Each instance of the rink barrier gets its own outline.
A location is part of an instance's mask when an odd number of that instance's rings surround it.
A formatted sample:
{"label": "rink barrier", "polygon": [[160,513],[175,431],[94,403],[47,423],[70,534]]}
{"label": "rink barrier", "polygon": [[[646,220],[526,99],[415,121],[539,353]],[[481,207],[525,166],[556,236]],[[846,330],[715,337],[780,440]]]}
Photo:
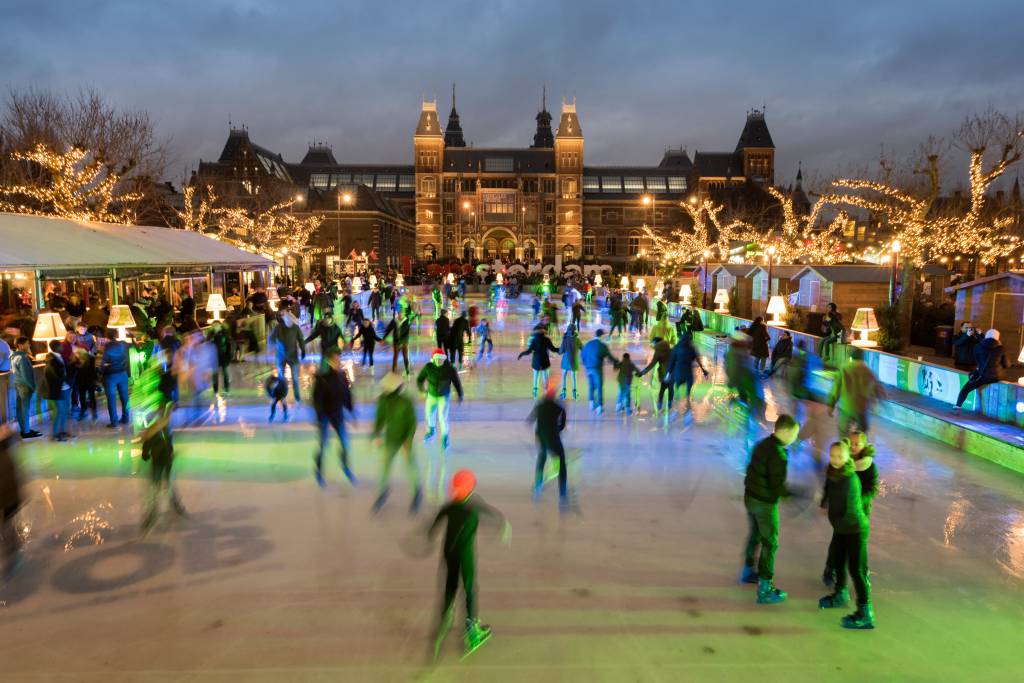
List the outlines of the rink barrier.
{"label": "rink barrier", "polygon": [[[952,409],[960,389],[969,377],[966,372],[873,349],[864,349],[864,360],[883,384],[906,393],[936,400],[949,406],[950,413],[946,415],[901,402],[894,396],[877,407],[875,412],[887,419],[965,451],[1024,474],[1024,434],[1016,430],[1024,426],[1024,412],[1017,412],[1018,404],[1024,407],[1024,387],[1012,382],[998,382],[973,392],[964,405],[964,413],[968,415],[972,412],[1008,426],[993,425],[993,433],[986,432],[983,425],[963,425],[953,421]],[[714,348],[716,334],[727,336],[740,327],[748,326],[753,321],[708,310],[699,309],[705,327],[703,347]],[[796,342],[802,339],[810,351],[816,353],[821,337],[788,329]],[[832,372],[816,372],[815,389],[826,395],[831,390]],[[836,355],[839,364],[845,363],[853,346],[848,344],[837,344]],[[785,328],[768,327],[772,346]]]}

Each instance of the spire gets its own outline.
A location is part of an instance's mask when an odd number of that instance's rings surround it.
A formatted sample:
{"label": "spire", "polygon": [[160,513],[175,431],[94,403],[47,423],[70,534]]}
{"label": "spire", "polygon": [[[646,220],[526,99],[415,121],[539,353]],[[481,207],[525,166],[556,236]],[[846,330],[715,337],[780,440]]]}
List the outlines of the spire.
{"label": "spire", "polygon": [[802,188],[802,162],[798,162],[798,172],[796,176],[796,188]]}
{"label": "spire", "polygon": [[466,145],[460,123],[459,115],[456,110],[456,95],[455,84],[453,81],[452,88],[452,106],[444,135],[446,147],[465,147]]}
{"label": "spire", "polygon": [[1020,186],[1019,173],[1016,178],[1013,186],[1011,192],[1011,197],[1012,201],[1016,206],[1020,206],[1021,202],[1021,188]]}
{"label": "spire", "polygon": [[546,83],[542,91],[542,106],[540,111],[536,116],[537,127],[533,142],[532,148],[552,148],[554,145],[554,137],[551,126],[552,118],[546,107]]}

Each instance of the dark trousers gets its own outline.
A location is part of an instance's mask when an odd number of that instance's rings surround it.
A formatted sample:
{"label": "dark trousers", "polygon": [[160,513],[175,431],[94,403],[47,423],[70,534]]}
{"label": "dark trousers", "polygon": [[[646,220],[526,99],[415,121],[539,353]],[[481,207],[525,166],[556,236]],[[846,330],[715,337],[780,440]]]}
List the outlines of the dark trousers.
{"label": "dark trousers", "polygon": [[616,312],[612,312],[611,317],[611,329],[608,335],[614,335],[617,329],[621,333],[624,327],[623,322],[623,317],[620,313]]}
{"label": "dark trousers", "polygon": [[348,455],[348,440],[343,418],[339,415],[330,415],[318,416],[318,449],[315,458],[315,465],[318,472],[322,470],[322,461],[326,443],[329,436],[329,430],[333,429],[337,435],[341,445],[340,460],[343,468],[346,472],[349,468]]}
{"label": "dark trousers", "polygon": [[768,503],[760,501],[749,496],[745,496],[744,501],[747,513],[749,530],[745,551],[745,566],[750,567],[755,566],[755,558],[760,546],[760,555],[756,562],[759,578],[770,580],[774,577],[774,560],[778,547],[779,525],[779,508],[778,503]]}
{"label": "dark trousers", "polygon": [[668,402],[667,407],[671,409],[674,399],[674,385],[670,378],[669,380],[660,382],[660,385],[657,404],[659,410],[662,408],[664,395],[667,391],[668,397]]}
{"label": "dark trousers", "polygon": [[397,367],[400,353],[404,363],[405,372],[409,372],[409,362],[408,343],[402,343],[393,345],[393,355],[392,372],[397,372]]}
{"label": "dark trousers", "polygon": [[459,365],[463,363],[464,346],[461,338],[457,344],[450,344],[446,349],[448,358],[451,363],[455,365],[457,357]]}
{"label": "dark trousers", "polygon": [[829,549],[829,563],[835,571],[835,591],[838,592],[846,588],[848,574],[854,585],[857,607],[862,607],[870,602],[870,584],[867,567],[868,560],[867,543],[868,533],[839,534],[834,532]]}
{"label": "dark trousers", "polygon": [[493,352],[493,343],[490,337],[486,337],[481,340],[477,358],[481,358],[484,353],[485,347],[487,347],[487,352],[490,356]]}
{"label": "dark trousers", "polygon": [[96,393],[94,384],[87,385],[80,385],[76,386],[76,391],[78,395],[79,415],[79,420],[84,419],[88,407],[94,421],[97,417],[97,404]]}
{"label": "dark trousers", "polygon": [[543,437],[538,435],[538,445],[539,449],[537,458],[535,484],[538,486],[543,483],[545,466],[549,451],[559,459],[559,493],[561,498],[565,498],[567,494],[567,468],[564,447],[559,436]]}
{"label": "dark trousers", "polygon": [[19,387],[16,387],[16,413],[21,433],[26,434],[31,432],[30,421],[32,402],[31,400],[35,390]]}
{"label": "dark trousers", "polygon": [[966,400],[971,391],[977,390],[989,384],[995,383],[998,380],[986,379],[969,379],[968,381],[961,389],[956,402],[957,407],[961,407]]}
{"label": "dark trousers", "polygon": [[475,556],[471,543],[466,543],[464,547],[443,555],[446,567],[446,575],[444,599],[442,610],[443,615],[453,608],[460,578],[462,582],[465,595],[467,618],[472,619],[477,619],[477,599],[475,579]]}
{"label": "dark trousers", "polygon": [[375,345],[369,345],[364,343],[362,350],[362,358],[361,362],[363,366],[369,364],[370,367],[373,367],[373,357]]}
{"label": "dark trousers", "polygon": [[284,398],[272,398],[272,401],[270,409],[270,418],[271,420],[275,417],[278,404],[282,405],[284,418],[287,420],[288,416],[288,409],[287,404]]}
{"label": "dark trousers", "polygon": [[228,372],[229,365],[225,364],[223,365],[219,365],[213,374],[213,389],[215,393],[219,391],[219,381],[221,375],[223,378],[224,388],[225,392],[230,391],[229,373]]}
{"label": "dark trousers", "polygon": [[117,409],[117,402],[120,401],[121,413],[121,419],[124,423],[128,421],[128,377],[127,373],[117,373],[115,374],[106,376],[103,380],[110,423],[113,424],[118,421]]}

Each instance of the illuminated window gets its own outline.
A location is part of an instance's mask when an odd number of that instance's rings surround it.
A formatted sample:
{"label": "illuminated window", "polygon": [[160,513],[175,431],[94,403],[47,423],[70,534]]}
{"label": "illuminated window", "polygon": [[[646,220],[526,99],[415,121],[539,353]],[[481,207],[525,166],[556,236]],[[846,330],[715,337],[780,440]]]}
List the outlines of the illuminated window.
{"label": "illuminated window", "polygon": [[311,174],[310,179],[310,187],[324,189],[329,186],[330,178],[330,174]]}
{"label": "illuminated window", "polygon": [[574,198],[577,192],[577,182],[575,178],[564,178],[562,181],[562,190],[563,198]]}
{"label": "illuminated window", "polygon": [[605,193],[621,193],[622,191],[621,177],[614,177],[606,176],[601,178],[602,190]]}
{"label": "illuminated window", "polygon": [[411,175],[401,175],[399,179],[398,191],[414,191],[415,187],[415,177]]}
{"label": "illuminated window", "polygon": [[630,256],[634,256],[638,255],[640,246],[640,239],[639,235],[631,234],[628,239],[628,252]]}
{"label": "illuminated window", "polygon": [[668,177],[668,185],[669,191],[676,192],[686,191],[687,187],[686,177]]}
{"label": "illuminated window", "polygon": [[591,231],[583,235],[583,255],[586,257],[592,257],[595,255],[596,247],[596,237]]}
{"label": "illuminated window", "polygon": [[643,178],[639,177],[625,177],[623,180],[623,190],[626,192],[642,192],[644,189]]}
{"label": "illuminated window", "polygon": [[600,192],[600,184],[598,176],[583,176],[583,192]]}
{"label": "illuminated window", "polygon": [[361,184],[371,188],[374,186],[374,174],[353,174],[353,184]]}
{"label": "illuminated window", "polygon": [[484,172],[501,173],[509,173],[514,171],[514,164],[512,158],[485,158],[484,163]]}
{"label": "illuminated window", "polygon": [[421,180],[420,189],[422,194],[427,197],[434,197],[436,194],[436,179],[432,177],[426,177]]}
{"label": "illuminated window", "polygon": [[650,192],[666,192],[666,179],[663,177],[648,177],[646,180],[647,190]]}
{"label": "illuminated window", "polygon": [[378,175],[374,186],[376,190],[380,191],[393,192],[396,188],[396,175]]}

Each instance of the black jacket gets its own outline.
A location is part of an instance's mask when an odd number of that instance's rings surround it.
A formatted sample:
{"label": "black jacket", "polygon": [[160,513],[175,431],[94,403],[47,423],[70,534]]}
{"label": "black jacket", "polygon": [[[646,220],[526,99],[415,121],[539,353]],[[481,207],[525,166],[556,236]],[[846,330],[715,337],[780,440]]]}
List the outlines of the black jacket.
{"label": "black jacket", "polygon": [[43,392],[41,398],[48,400],[60,400],[63,385],[68,382],[68,375],[66,366],[59,354],[55,354],[51,351],[47,355],[45,363],[44,376],[45,380]]}
{"label": "black jacket", "polygon": [[752,340],[751,355],[755,358],[769,358],[769,346],[770,336],[764,323],[758,323],[754,322],[749,328],[748,333]]}
{"label": "black jacket", "polygon": [[463,389],[457,373],[449,361],[446,360],[439,366],[431,361],[418,374],[416,382],[419,390],[423,392],[425,385],[429,394],[433,396],[449,396],[453,384],[461,401],[463,397]]}
{"label": "black jacket", "polygon": [[745,488],[745,495],[765,503],[777,503],[786,493],[786,481],[788,465],[788,454],[786,449],[774,435],[770,435],[755,445],[748,465],[744,482]]}
{"label": "black jacket", "polygon": [[686,383],[692,383],[694,378],[693,366],[696,362],[703,370],[704,368],[699,355],[693,345],[681,339],[672,350],[665,373],[670,378],[672,383],[677,386]]}
{"label": "black jacket", "polygon": [[978,335],[966,332],[962,332],[953,337],[952,341],[955,364],[965,366],[973,366],[975,363],[975,350],[980,340]]}
{"label": "black jacket", "polygon": [[351,413],[353,409],[352,397],[347,377],[343,372],[337,372],[330,368],[326,368],[323,372],[317,374],[314,381],[312,400],[317,417],[342,417],[342,411],[347,409]]}
{"label": "black jacket", "polygon": [[463,338],[468,338],[469,341],[472,341],[472,337],[468,319],[459,315],[452,323],[447,341],[449,347],[456,348],[463,343]]}
{"label": "black jacket", "polygon": [[979,379],[987,381],[998,381],[1002,379],[1002,370],[1009,367],[1004,348],[998,340],[987,338],[980,341],[975,349],[975,357],[977,364],[976,372]]}
{"label": "black jacket", "polygon": [[376,342],[381,340],[377,335],[373,324],[361,325],[352,338],[353,344],[356,339],[363,339],[363,346],[372,352],[375,347]]}
{"label": "black jacket", "polygon": [[540,371],[548,369],[550,366],[549,352],[559,353],[557,349],[543,331],[537,331],[531,338],[527,349],[520,353],[518,357],[519,358],[532,353],[531,365],[532,369]]}
{"label": "black jacket", "polygon": [[410,321],[407,317],[403,322],[398,323],[397,318],[392,318],[385,329],[383,334],[382,339],[386,339],[390,333],[392,336],[392,343],[397,346],[408,344],[410,333]]}
{"label": "black jacket", "polygon": [[341,330],[332,318],[325,317],[320,320],[311,333],[305,340],[306,344],[319,337],[321,341],[321,350],[326,351],[340,348],[340,343],[344,341],[344,336]]}
{"label": "black jacket", "polygon": [[640,373],[641,375],[645,374],[657,365],[656,375],[660,382],[664,380],[670,361],[672,353],[672,349],[666,340],[660,339],[654,346],[654,352],[650,362]]}
{"label": "black jacket", "polygon": [[793,342],[792,337],[780,337],[772,349],[771,358],[773,362],[778,361],[792,357],[793,349]]}
{"label": "black jacket", "polygon": [[441,315],[435,322],[435,332],[439,347],[446,344],[450,334],[451,328],[451,323],[446,315]]}
{"label": "black jacket", "polygon": [[549,441],[559,438],[560,433],[566,426],[566,412],[563,406],[553,399],[545,398],[535,405],[528,420],[535,423],[535,432],[538,438]]}
{"label": "black jacket", "polygon": [[849,461],[840,469],[829,466],[827,472],[822,507],[827,508],[829,520],[835,532],[841,534],[851,534],[866,531],[868,526],[863,504],[860,479],[856,475],[853,461]]}

